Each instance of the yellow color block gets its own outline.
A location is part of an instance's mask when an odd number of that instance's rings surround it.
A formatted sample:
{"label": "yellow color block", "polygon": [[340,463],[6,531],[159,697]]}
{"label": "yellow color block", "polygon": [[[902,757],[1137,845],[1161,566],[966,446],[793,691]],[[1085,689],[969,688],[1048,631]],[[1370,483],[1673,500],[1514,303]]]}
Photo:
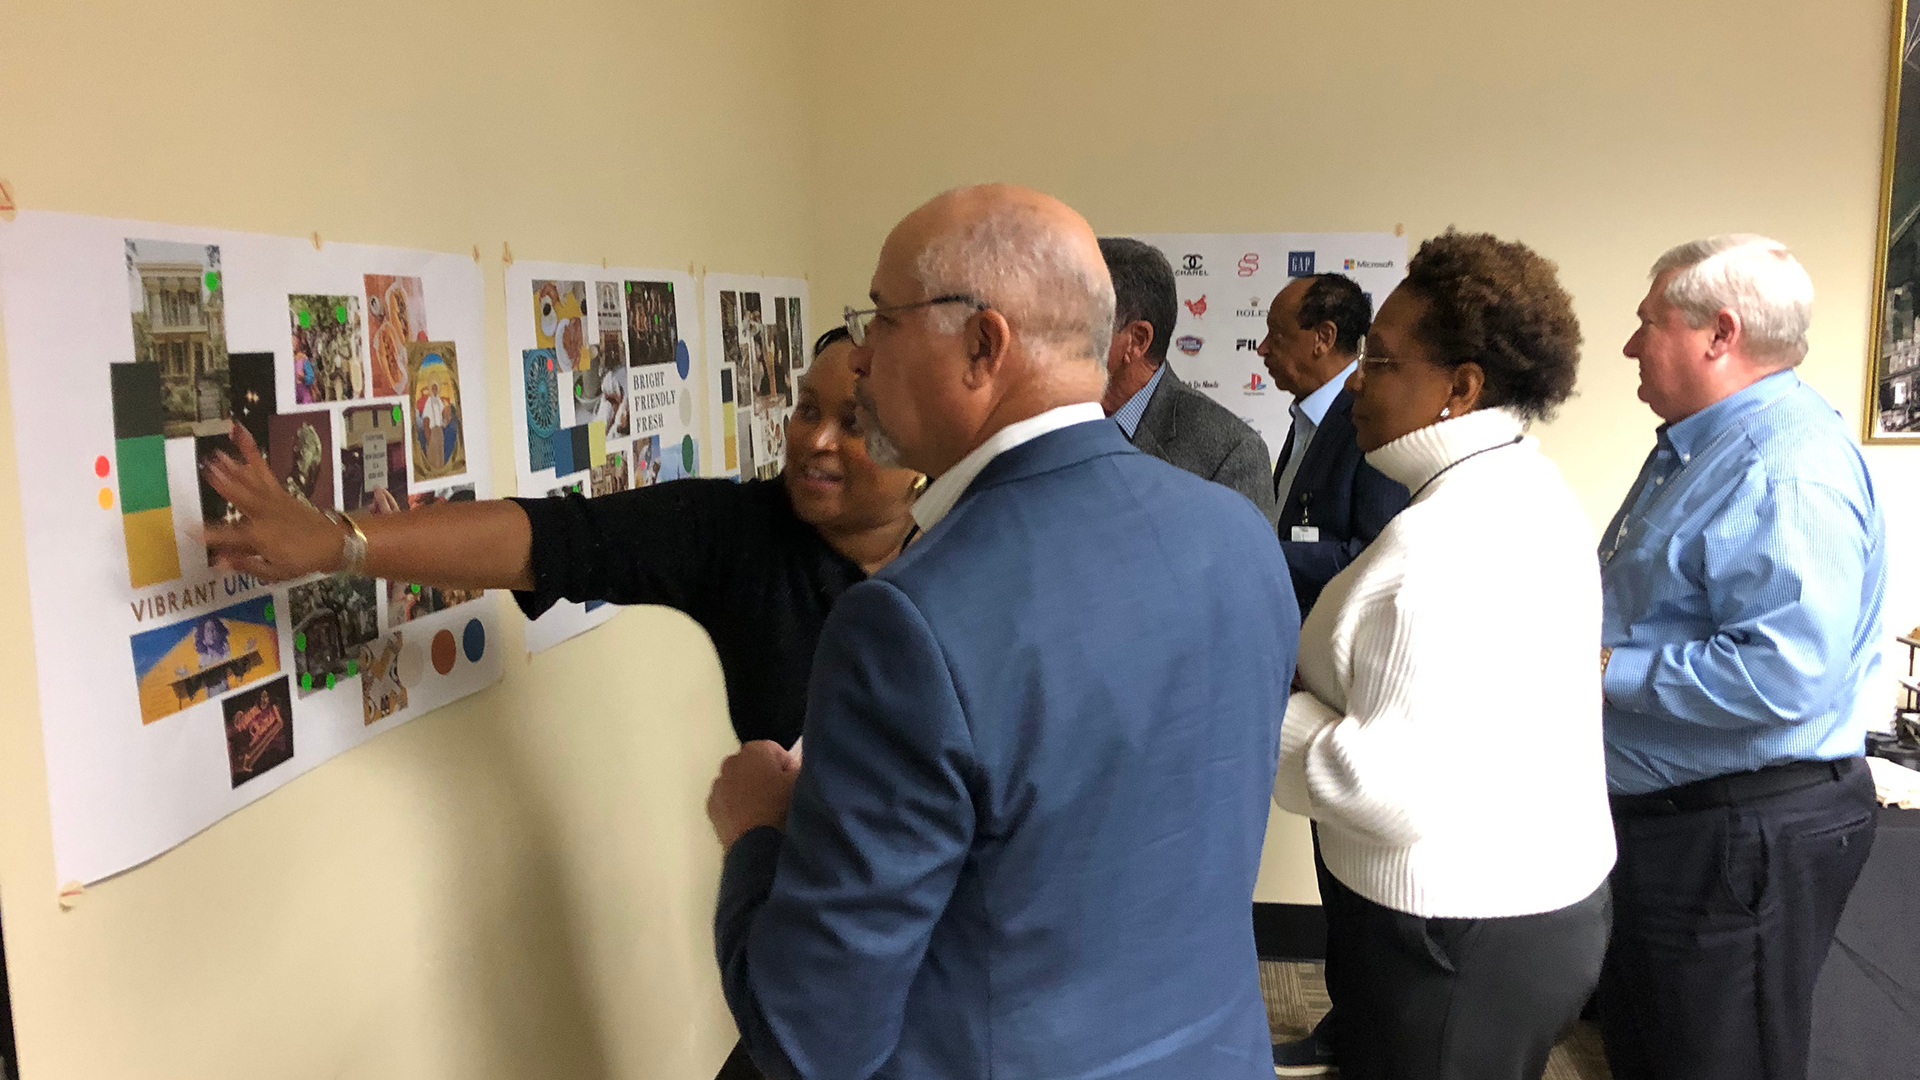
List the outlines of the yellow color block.
{"label": "yellow color block", "polygon": [[590,467],[597,468],[604,464],[607,456],[606,447],[606,427],[604,421],[594,420],[588,424],[588,454]]}
{"label": "yellow color block", "polygon": [[738,468],[737,426],[736,409],[730,406],[723,406],[723,427],[724,469],[729,472]]}
{"label": "yellow color block", "polygon": [[179,578],[181,572],[171,507],[161,507],[123,516],[123,525],[128,557],[131,587],[139,588]]}

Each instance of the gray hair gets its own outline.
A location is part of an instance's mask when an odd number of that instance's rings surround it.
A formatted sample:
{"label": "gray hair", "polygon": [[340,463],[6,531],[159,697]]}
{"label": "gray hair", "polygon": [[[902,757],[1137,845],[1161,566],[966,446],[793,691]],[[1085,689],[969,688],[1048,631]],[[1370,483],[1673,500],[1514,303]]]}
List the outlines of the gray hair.
{"label": "gray hair", "polygon": [[1750,350],[1758,357],[1781,360],[1787,366],[1797,365],[1808,352],[1806,336],[1811,316],[1813,286],[1810,277],[1784,244],[1762,235],[1723,234],[1677,246],[1659,257],[1649,274],[1653,279],[1677,269],[1663,293],[1666,300],[1680,310],[1690,326],[1702,329],[1721,309],[1730,309],[1738,316]]}
{"label": "gray hair", "polygon": [[[1115,296],[1104,266],[1093,267],[1075,250],[1068,236],[1029,206],[1014,204],[1000,207],[962,229],[934,238],[918,256],[914,274],[929,297],[961,292],[1003,313],[1028,344],[1061,349],[1066,355],[1103,365],[1114,325]],[[970,314],[963,305],[936,306],[931,315],[941,332],[956,333]]]}

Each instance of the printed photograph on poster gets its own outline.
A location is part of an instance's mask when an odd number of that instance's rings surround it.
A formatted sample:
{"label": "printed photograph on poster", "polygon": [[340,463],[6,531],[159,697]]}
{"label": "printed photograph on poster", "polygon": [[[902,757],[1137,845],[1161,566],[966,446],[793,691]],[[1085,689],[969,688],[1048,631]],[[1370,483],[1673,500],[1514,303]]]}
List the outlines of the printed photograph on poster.
{"label": "printed photograph on poster", "polygon": [[[229,434],[195,436],[195,463],[203,525],[232,526],[244,519],[207,480],[206,467],[219,453],[238,461],[239,454]],[[214,557],[209,552],[207,565],[213,565]]]}
{"label": "printed photograph on poster", "polygon": [[269,418],[267,457],[270,468],[288,492],[305,502],[322,510],[335,508],[332,416],[330,412],[319,410],[275,415]]}
{"label": "printed photograph on poster", "polygon": [[372,397],[404,396],[408,390],[407,347],[410,342],[429,340],[426,327],[423,283],[418,277],[364,274],[370,348]]}
{"label": "printed photograph on poster", "polygon": [[627,326],[631,365],[636,367],[675,363],[679,334],[673,287],[670,282],[650,281],[629,281],[624,284],[627,291]]}
{"label": "printed photograph on poster", "polygon": [[360,298],[355,296],[289,295],[288,301],[291,329],[296,404],[353,400],[365,396],[365,367],[361,353]]}
{"label": "printed photograph on poster", "polygon": [[408,365],[414,428],[413,443],[413,480],[422,482],[460,475],[465,471],[464,416],[460,401],[459,369],[454,344],[450,342],[414,342],[409,344]]}
{"label": "printed photograph on poster", "polygon": [[[402,623],[480,598],[484,595],[484,590],[447,589],[389,580],[387,587],[388,625]],[[415,493],[408,500],[407,510],[443,503],[473,502],[475,498],[474,485],[463,485],[447,489]]]}
{"label": "printed photograph on poster", "polygon": [[588,475],[590,495],[594,497],[628,489],[632,486],[628,456],[625,450],[609,451],[602,465],[591,468]]}
{"label": "printed photograph on poster", "polygon": [[408,691],[401,677],[400,660],[403,648],[403,633],[396,631],[380,641],[362,647],[359,660],[361,684],[363,724],[370,725],[408,707]]}
{"label": "printed photograph on poster", "polygon": [[379,632],[375,584],[372,578],[330,576],[290,589],[288,595],[297,680],[301,696],[334,687],[340,679],[358,674],[358,648],[376,638]]}
{"label": "printed photograph on poster", "polygon": [[556,360],[552,348],[522,350],[526,427],[530,470],[536,472],[554,467],[552,440],[560,425],[558,412]]}
{"label": "printed photograph on poster", "polygon": [[277,674],[281,669],[273,597],[268,595],[132,635],[130,641],[142,723],[149,724],[234,689]]}
{"label": "printed photograph on poster", "polygon": [[650,436],[644,439],[636,439],[633,445],[634,453],[634,487],[647,487],[662,481],[662,450],[660,436]]}
{"label": "printed photograph on poster", "polygon": [[277,395],[274,356],[271,352],[235,353],[229,355],[230,407],[232,418],[240,423],[253,437],[256,447],[267,447],[269,443],[269,418],[277,413]]}
{"label": "printed photograph on poster", "polygon": [[349,408],[343,411],[344,441],[340,455],[341,509],[349,512],[367,509],[374,513],[399,512],[407,499],[404,408],[398,404]]}
{"label": "printed photograph on poster", "polygon": [[154,363],[160,376],[159,398],[166,438],[218,433],[229,415],[228,360],[225,332],[225,297],[219,245],[130,239],[124,241],[135,363]]}
{"label": "printed photograph on poster", "polygon": [[591,418],[604,424],[608,440],[625,440],[631,433],[627,396],[627,366],[623,336],[624,324],[619,283],[613,282],[595,282],[597,342],[589,348],[586,366],[574,372],[574,414],[577,423]]}
{"label": "printed photograph on poster", "polygon": [[585,328],[586,305],[585,284],[581,281],[535,280],[532,285],[535,320],[535,339],[537,348],[553,349],[560,372],[570,374],[584,362],[587,342]]}
{"label": "printed photograph on poster", "polygon": [[290,760],[294,753],[291,697],[288,679],[284,676],[255,690],[248,689],[223,700],[230,781],[234,788]]}
{"label": "printed photograph on poster", "polygon": [[[658,471],[650,483],[663,483],[699,475],[699,458],[698,441],[686,434],[677,444],[663,447],[658,457]],[[636,465],[636,486],[641,486],[638,475],[639,471]]]}

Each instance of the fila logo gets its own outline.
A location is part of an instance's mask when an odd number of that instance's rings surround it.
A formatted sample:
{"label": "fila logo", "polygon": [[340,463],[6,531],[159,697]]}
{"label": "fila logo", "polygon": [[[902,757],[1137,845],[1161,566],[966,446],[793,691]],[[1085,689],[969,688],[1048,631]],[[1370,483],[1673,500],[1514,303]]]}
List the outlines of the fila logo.
{"label": "fila logo", "polygon": [[1204,294],[1196,300],[1183,301],[1183,302],[1191,314],[1196,317],[1203,316],[1207,309],[1207,299]]}
{"label": "fila logo", "polygon": [[1235,339],[1235,351],[1253,351],[1257,349],[1258,341],[1254,339]]}

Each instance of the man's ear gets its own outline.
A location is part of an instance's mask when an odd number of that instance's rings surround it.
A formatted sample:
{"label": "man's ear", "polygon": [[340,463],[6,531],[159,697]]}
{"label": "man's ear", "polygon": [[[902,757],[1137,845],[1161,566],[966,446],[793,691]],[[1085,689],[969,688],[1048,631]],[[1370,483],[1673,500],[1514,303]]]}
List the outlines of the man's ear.
{"label": "man's ear", "polygon": [[1709,359],[1717,361],[1726,356],[1744,336],[1744,328],[1739,315],[1729,308],[1722,308],[1715,315],[1709,327],[1712,333],[1707,345],[1707,355]]}
{"label": "man's ear", "polygon": [[1314,327],[1315,350],[1316,356],[1323,355],[1333,350],[1337,344],[1338,336],[1338,326],[1331,321],[1324,321]]}
{"label": "man's ear", "polygon": [[1144,358],[1152,347],[1155,335],[1152,324],[1145,320],[1134,320],[1127,325],[1122,332],[1127,337],[1127,362],[1130,364]]}
{"label": "man's ear", "polygon": [[962,337],[967,353],[967,368],[962,380],[969,389],[978,389],[994,378],[1010,351],[1012,335],[1011,327],[1002,313],[989,308],[971,315],[962,331]]}

